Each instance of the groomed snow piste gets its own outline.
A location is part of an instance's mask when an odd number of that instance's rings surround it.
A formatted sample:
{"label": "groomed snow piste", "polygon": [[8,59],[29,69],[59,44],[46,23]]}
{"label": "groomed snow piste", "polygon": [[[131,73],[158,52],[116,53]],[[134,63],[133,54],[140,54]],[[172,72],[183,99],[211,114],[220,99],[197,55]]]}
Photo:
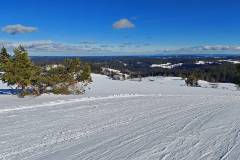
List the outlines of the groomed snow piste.
{"label": "groomed snow piste", "polygon": [[[208,83],[201,81],[202,87],[193,88],[184,86],[184,81],[179,78],[166,78],[160,77],[146,78],[141,81],[113,81],[104,76],[98,75],[93,75],[93,82],[85,95],[81,96],[63,96],[45,95],[38,97],[27,97],[23,99],[8,95],[0,95],[0,159],[7,160],[174,160],[240,160],[240,91],[237,91],[233,84],[219,84],[213,87]],[[7,87],[1,84],[2,87]]]}

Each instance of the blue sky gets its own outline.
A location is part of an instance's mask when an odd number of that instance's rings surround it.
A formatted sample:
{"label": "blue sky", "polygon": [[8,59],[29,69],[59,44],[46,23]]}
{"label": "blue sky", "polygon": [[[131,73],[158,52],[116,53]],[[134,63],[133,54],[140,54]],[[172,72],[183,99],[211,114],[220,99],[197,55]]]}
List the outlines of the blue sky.
{"label": "blue sky", "polygon": [[0,41],[1,45],[7,46],[10,50],[18,44],[24,44],[32,55],[122,55],[145,54],[152,54],[172,51],[175,52],[213,52],[240,53],[240,2],[231,0],[120,0],[43,0],[10,0],[1,2],[0,17],[0,25],[1,29],[0,36]]}

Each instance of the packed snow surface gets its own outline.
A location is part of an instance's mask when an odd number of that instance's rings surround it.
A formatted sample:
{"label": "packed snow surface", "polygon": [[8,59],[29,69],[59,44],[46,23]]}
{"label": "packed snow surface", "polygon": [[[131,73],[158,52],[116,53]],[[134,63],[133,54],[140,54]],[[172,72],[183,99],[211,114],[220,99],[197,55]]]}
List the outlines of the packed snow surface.
{"label": "packed snow surface", "polygon": [[[104,76],[98,75],[93,75],[93,82],[90,87],[85,96],[63,96],[45,95],[38,97],[27,97],[23,99],[8,95],[0,95],[0,159],[7,160],[103,160],[213,160],[240,160],[240,91],[237,91],[233,84],[219,84],[213,87],[206,82],[202,81],[199,83],[205,87],[192,88],[184,85],[184,81],[179,78],[170,77],[166,78],[160,77],[154,77],[146,78],[141,81],[136,80],[118,81],[111,80]],[[6,87],[2,83],[1,86]]]}

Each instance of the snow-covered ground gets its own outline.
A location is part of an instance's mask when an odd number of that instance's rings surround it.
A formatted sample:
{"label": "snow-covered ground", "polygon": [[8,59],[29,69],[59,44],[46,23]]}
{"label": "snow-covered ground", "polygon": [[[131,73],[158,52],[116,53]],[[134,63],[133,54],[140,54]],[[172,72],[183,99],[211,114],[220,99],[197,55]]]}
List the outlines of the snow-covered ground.
{"label": "snow-covered ground", "polygon": [[212,64],[215,62],[205,61],[197,61],[195,64],[199,65]]}
{"label": "snow-covered ground", "polygon": [[171,64],[173,63],[166,63],[164,64],[153,64],[149,67],[155,68],[158,67],[167,69],[171,69],[177,67],[179,67],[183,65],[183,63]]}
{"label": "snow-covered ground", "polygon": [[229,59],[227,60],[219,60],[219,62],[227,62],[235,64],[240,64],[240,61],[239,60],[235,60]]}
{"label": "snow-covered ground", "polygon": [[[184,81],[179,78],[170,77],[166,78],[160,77],[156,77],[144,78],[142,82],[136,81],[113,81],[104,76],[98,75],[93,75],[94,83],[90,84],[90,88],[84,96],[63,96],[45,95],[38,97],[29,97],[22,99],[15,96],[5,95],[0,95],[0,159],[28,160],[32,159],[45,160],[117,160],[166,160],[170,159],[183,160],[240,160],[240,91],[237,91],[233,84],[218,84],[217,87],[203,81],[199,81],[203,87],[192,88],[184,86]],[[0,87],[6,87],[3,83]]]}

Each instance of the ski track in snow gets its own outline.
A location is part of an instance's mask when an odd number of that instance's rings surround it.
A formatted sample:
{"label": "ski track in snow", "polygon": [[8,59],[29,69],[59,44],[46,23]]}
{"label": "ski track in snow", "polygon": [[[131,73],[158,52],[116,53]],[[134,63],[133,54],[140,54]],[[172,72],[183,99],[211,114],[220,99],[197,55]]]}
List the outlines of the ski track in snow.
{"label": "ski track in snow", "polygon": [[[122,94],[118,95],[115,95],[103,97],[88,97],[75,99],[61,100],[52,101],[45,103],[35,105],[23,106],[14,106],[7,109],[0,109],[0,115],[1,113],[25,110],[39,108],[44,107],[48,107],[61,105],[65,104],[66,105],[71,103],[84,102],[96,101],[105,100],[115,99],[128,98],[140,97],[163,96],[160,94],[151,94],[147,95],[139,94]],[[223,96],[205,95],[184,95],[184,97],[202,97],[218,97],[220,98],[225,97],[227,96]],[[182,97],[182,95],[164,95],[164,97]]]}
{"label": "ski track in snow", "polygon": [[[216,94],[215,90],[202,90],[197,94],[195,93],[199,91],[194,88],[184,87],[176,88],[176,90],[185,89],[187,93],[183,94],[162,94],[163,90],[155,94],[122,94],[77,98],[67,98],[59,100],[52,100],[40,103],[23,105],[22,102],[27,100],[22,100],[16,105],[7,105],[7,107],[0,107],[0,159],[5,160],[81,160],[188,160],[240,160],[240,94],[229,92],[225,95],[222,93]],[[12,98],[6,97],[11,102]]]}
{"label": "ski track in snow", "polygon": [[[64,104],[74,103],[81,102],[91,101],[106,100],[113,99],[124,98],[141,97],[145,95],[133,94],[123,94],[121,95],[115,95],[104,97],[89,97],[85,98],[77,99],[61,100],[53,101],[50,102],[37,105],[24,106],[12,107],[8,109],[0,109],[0,113],[10,112],[14,111],[23,110],[31,109],[45,107],[56,106]],[[147,95],[150,96],[152,95]],[[145,96],[147,96],[146,94]]]}

